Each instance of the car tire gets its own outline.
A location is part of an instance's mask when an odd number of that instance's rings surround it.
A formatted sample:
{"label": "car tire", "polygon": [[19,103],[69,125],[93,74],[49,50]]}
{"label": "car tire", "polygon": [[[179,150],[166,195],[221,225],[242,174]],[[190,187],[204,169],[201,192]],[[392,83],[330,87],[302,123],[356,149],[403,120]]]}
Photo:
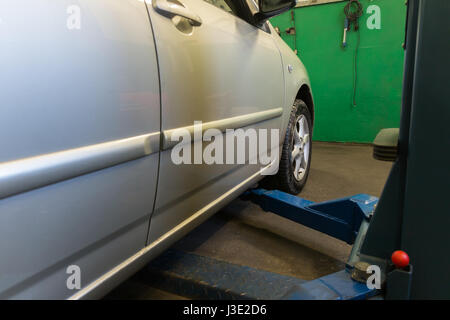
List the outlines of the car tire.
{"label": "car tire", "polygon": [[301,192],[308,179],[311,161],[312,141],[312,119],[311,114],[306,104],[301,99],[296,99],[292,108],[286,132],[281,154],[278,173],[274,176],[267,177],[261,187],[272,189],[278,189],[285,192],[296,195]]}

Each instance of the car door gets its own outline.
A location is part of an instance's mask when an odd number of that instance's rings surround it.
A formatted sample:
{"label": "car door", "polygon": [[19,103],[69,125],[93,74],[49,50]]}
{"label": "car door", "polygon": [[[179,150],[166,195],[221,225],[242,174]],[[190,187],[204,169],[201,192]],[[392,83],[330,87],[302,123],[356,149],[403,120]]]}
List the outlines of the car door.
{"label": "car door", "polygon": [[224,0],[153,0],[148,9],[154,31],[160,72],[161,86],[163,149],[161,153],[160,170],[155,210],[151,220],[148,243],[171,236],[171,231],[186,224],[193,215],[198,215],[215,206],[219,199],[225,199],[232,189],[260,170],[260,166],[252,164],[207,164],[203,161],[196,164],[175,164],[172,158],[173,145],[169,135],[179,128],[186,128],[192,131],[195,121],[201,121],[204,127],[217,127],[222,130],[243,128],[268,129],[280,127],[284,90],[282,65],[279,51],[275,45],[270,32],[254,26],[240,18]]}
{"label": "car door", "polygon": [[152,32],[145,3],[134,0],[88,0],[58,1],[32,0],[18,1],[0,1],[0,30],[2,71],[0,75],[1,90],[0,121],[0,298],[66,298],[75,294],[143,248],[147,239],[148,224],[154,201],[159,157],[160,105],[158,70]]}

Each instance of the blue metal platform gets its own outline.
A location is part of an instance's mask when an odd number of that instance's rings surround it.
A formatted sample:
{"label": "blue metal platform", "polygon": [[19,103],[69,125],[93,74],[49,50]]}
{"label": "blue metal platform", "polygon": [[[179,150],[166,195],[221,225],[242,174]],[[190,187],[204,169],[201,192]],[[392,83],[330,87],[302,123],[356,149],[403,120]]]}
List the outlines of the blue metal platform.
{"label": "blue metal platform", "polygon": [[366,299],[377,295],[377,290],[369,289],[365,283],[360,283],[351,279],[350,272],[354,262],[358,260],[358,253],[377,202],[378,198],[363,194],[359,194],[351,197],[318,203],[312,202],[277,190],[253,189],[243,195],[244,199],[250,200],[259,205],[262,209],[284,217],[290,220],[314,229],[351,244],[355,243],[347,264],[347,269],[310,281],[244,266],[237,265],[203,256],[172,250],[167,251],[147,266],[146,271],[142,273],[146,282],[150,282],[152,286],[186,297],[201,299],[266,299],[270,300],[281,299],[292,300],[303,299],[339,300]]}
{"label": "blue metal platform", "polygon": [[369,220],[379,198],[364,194],[360,194],[345,198],[317,203],[294,196],[278,190],[252,189],[243,196],[261,206],[263,210],[272,212],[295,222],[306,226],[351,244],[355,241],[361,225],[364,220]]}
{"label": "blue metal platform", "polygon": [[259,300],[343,300],[366,299],[375,295],[377,291],[368,289],[366,285],[352,280],[348,271],[344,270],[310,281],[244,266],[229,263],[206,257],[174,250],[168,250],[147,266],[141,276],[145,277],[144,281],[154,287],[186,297],[196,299],[219,299],[242,300],[248,299]]}

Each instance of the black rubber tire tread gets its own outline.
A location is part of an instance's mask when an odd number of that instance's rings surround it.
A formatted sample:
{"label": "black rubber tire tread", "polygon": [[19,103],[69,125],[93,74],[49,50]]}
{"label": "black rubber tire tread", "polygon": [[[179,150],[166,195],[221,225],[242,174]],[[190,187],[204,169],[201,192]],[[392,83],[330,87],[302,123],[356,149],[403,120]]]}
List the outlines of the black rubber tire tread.
{"label": "black rubber tire tread", "polygon": [[[273,189],[277,189],[295,195],[299,194],[305,185],[309,175],[311,161],[312,147],[312,120],[310,112],[305,102],[300,99],[296,99],[292,108],[286,132],[282,150],[278,173],[276,175],[267,177],[262,184],[262,188]],[[290,159],[292,150],[293,138],[293,130],[295,129],[296,119],[302,114],[305,116],[307,120],[310,132],[310,149],[307,169],[303,178],[299,181],[294,177],[293,170]]]}

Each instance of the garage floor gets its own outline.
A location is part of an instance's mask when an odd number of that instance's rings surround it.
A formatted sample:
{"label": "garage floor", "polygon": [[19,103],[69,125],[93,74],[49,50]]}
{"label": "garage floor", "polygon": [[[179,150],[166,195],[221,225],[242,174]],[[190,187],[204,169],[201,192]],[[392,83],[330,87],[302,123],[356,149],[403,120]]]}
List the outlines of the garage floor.
{"label": "garage floor", "polygon": [[[177,249],[233,263],[292,276],[307,280],[314,279],[343,269],[351,247],[343,242],[270,213],[262,211],[259,207],[251,203],[237,199],[173,246]],[[312,155],[312,165],[308,182],[300,196],[311,201],[323,201],[363,193],[379,196],[389,173],[392,163],[377,161],[372,158],[372,147],[365,145],[315,142]],[[113,299],[180,299],[180,297],[152,288],[141,281],[139,275],[136,275],[110,293],[106,298]]]}

